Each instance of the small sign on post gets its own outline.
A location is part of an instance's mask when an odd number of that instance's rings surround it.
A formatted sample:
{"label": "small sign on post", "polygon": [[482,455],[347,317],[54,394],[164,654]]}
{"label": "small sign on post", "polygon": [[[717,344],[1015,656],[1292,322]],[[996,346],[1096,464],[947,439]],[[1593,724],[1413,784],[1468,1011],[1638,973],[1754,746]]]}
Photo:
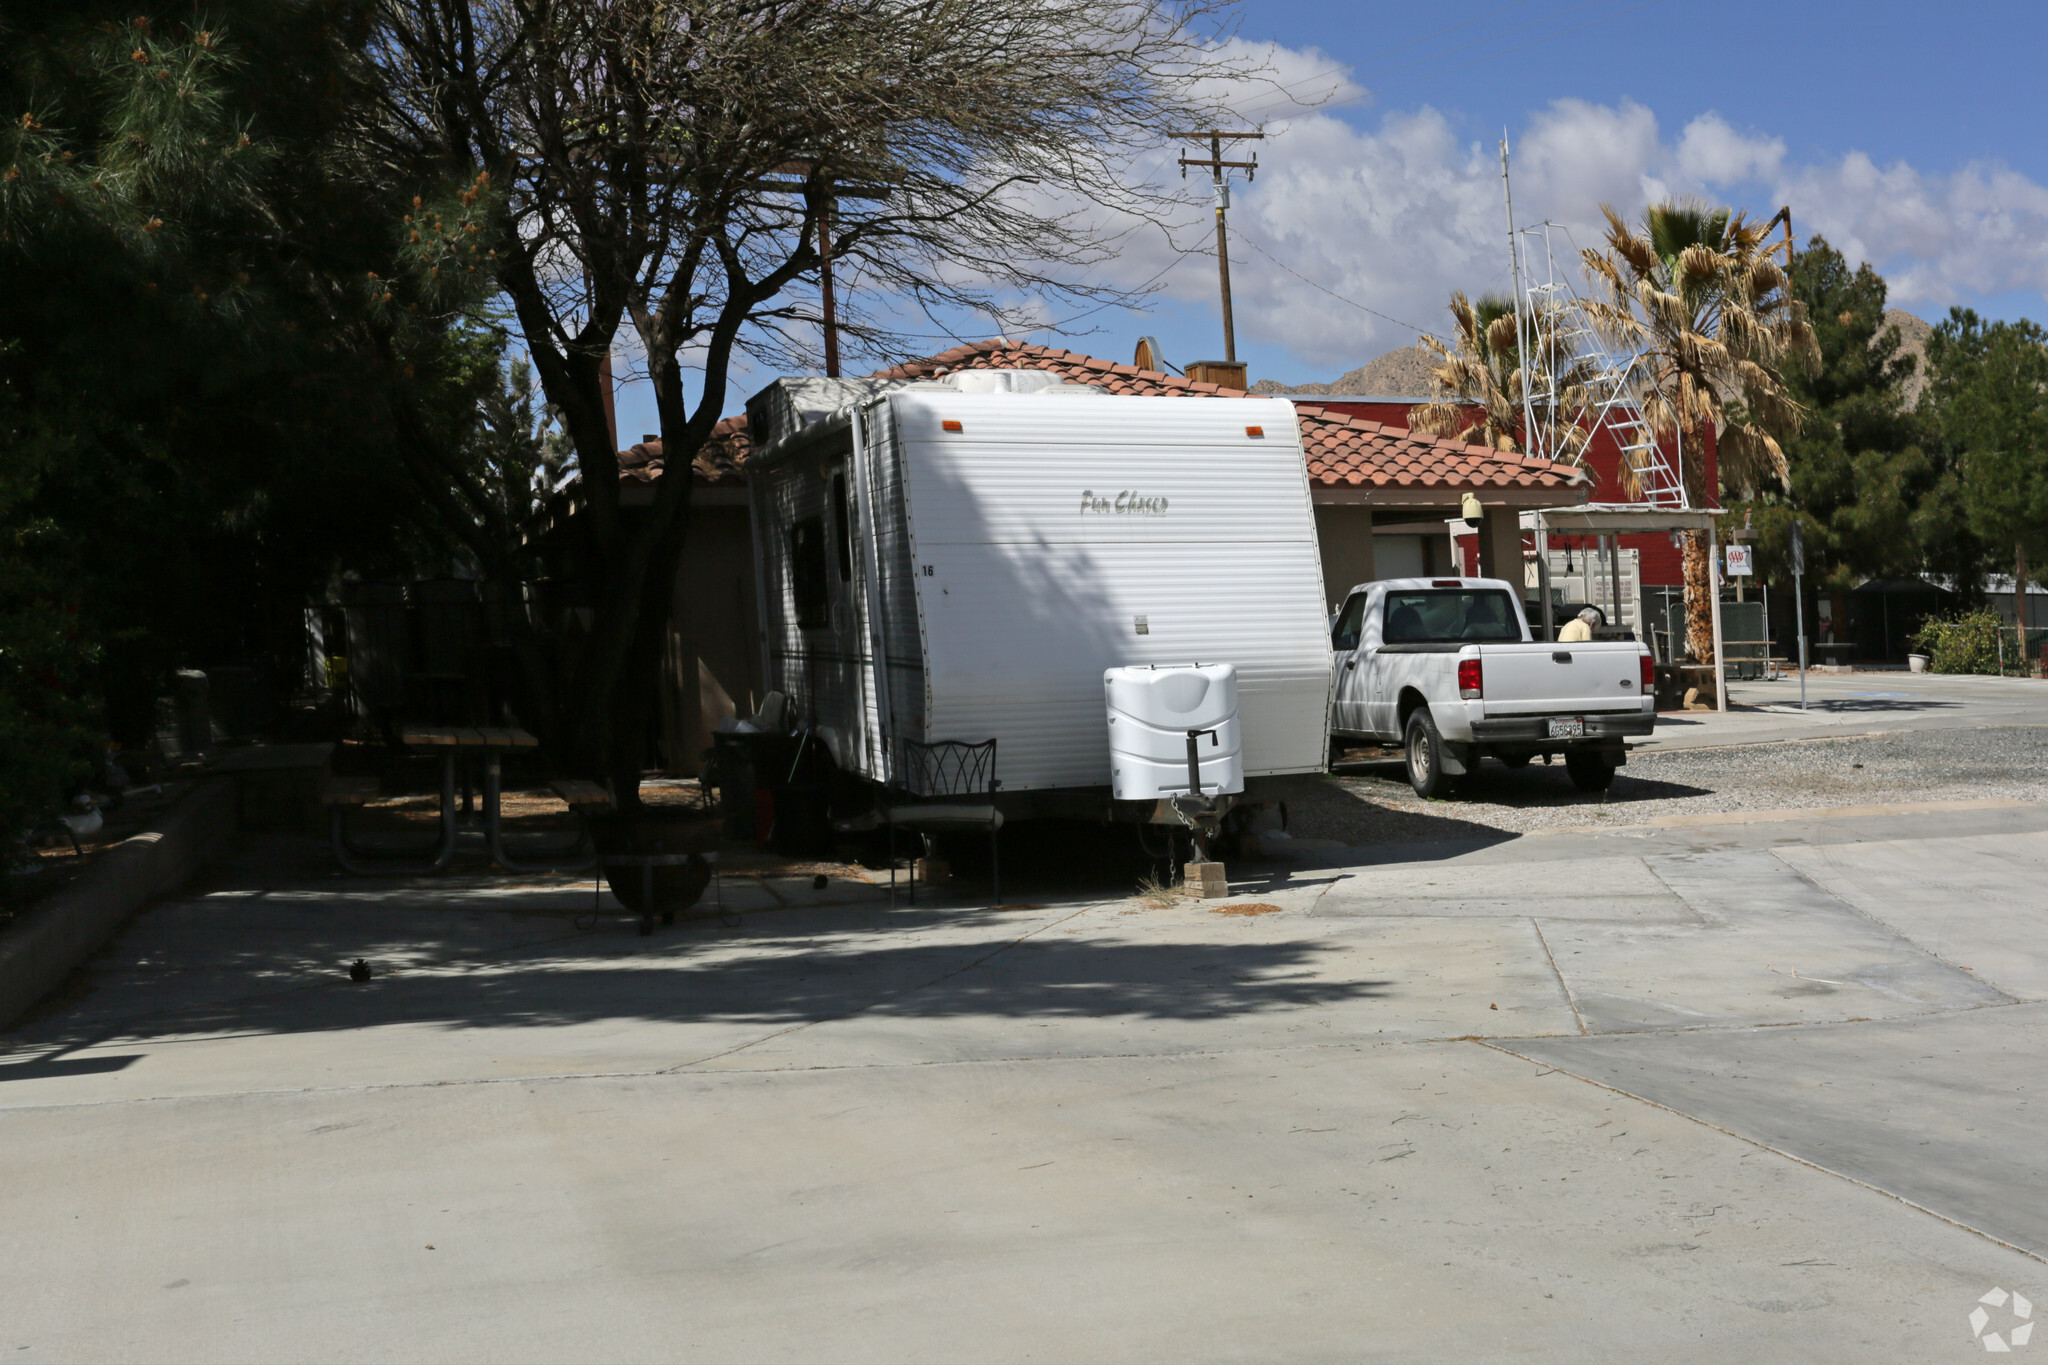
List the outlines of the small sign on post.
{"label": "small sign on post", "polygon": [[1731,544],[1727,548],[1727,573],[1731,576],[1753,576],[1753,550],[1751,546]]}

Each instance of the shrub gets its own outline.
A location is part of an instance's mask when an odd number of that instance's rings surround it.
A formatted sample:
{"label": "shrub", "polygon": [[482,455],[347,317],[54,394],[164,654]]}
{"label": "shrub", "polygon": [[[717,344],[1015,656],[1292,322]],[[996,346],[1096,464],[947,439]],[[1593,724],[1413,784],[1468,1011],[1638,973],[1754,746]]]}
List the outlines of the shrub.
{"label": "shrub", "polygon": [[97,653],[81,636],[76,611],[50,595],[47,585],[6,557],[0,557],[0,859],[28,829],[59,814],[95,772],[95,760],[104,747],[88,685]]}
{"label": "shrub", "polygon": [[2016,644],[1995,611],[1980,609],[1943,619],[1929,618],[1913,638],[1919,649],[1931,656],[1930,669],[1934,673],[1962,674],[1994,674],[2023,671]]}

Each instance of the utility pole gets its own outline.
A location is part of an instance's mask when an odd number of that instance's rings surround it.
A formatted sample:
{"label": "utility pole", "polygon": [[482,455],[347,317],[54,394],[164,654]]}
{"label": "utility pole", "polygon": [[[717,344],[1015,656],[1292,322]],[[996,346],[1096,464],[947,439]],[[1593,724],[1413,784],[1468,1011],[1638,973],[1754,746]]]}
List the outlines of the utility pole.
{"label": "utility pole", "polygon": [[830,226],[831,212],[835,199],[828,195],[820,209],[818,231],[821,278],[821,293],[824,358],[827,377],[837,379],[841,374],[831,253]]}
{"label": "utility pole", "polygon": [[821,189],[817,221],[824,359],[827,377],[840,378],[841,370],[831,234],[831,214],[839,199],[885,201],[893,192],[887,184],[863,184],[833,176],[822,178],[822,186],[815,186],[807,179],[816,168],[807,161],[788,162],[777,169],[782,176],[807,178],[771,178],[754,181],[751,188],[773,194],[809,197]]}
{"label": "utility pole", "polygon": [[1231,168],[1246,169],[1248,182],[1255,177],[1256,156],[1250,161],[1226,161],[1221,156],[1224,141],[1264,139],[1264,133],[1211,131],[1171,134],[1176,138],[1197,142],[1208,141],[1211,153],[1209,160],[1180,157],[1183,179],[1189,166],[1211,168],[1215,206],[1215,216],[1226,361],[1235,362],[1233,314],[1227,248],[1226,215],[1229,204],[1229,185],[1227,170]]}

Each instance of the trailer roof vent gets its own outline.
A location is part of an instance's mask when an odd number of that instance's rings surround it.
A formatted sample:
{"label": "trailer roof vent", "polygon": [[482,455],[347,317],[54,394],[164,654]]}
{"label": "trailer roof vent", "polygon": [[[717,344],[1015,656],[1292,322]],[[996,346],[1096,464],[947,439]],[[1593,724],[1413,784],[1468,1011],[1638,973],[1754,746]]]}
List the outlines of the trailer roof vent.
{"label": "trailer roof vent", "polygon": [[960,371],[946,377],[946,382],[962,393],[979,394],[1006,393],[1036,393],[1061,385],[1060,376],[1044,370],[1008,370],[986,369]]}

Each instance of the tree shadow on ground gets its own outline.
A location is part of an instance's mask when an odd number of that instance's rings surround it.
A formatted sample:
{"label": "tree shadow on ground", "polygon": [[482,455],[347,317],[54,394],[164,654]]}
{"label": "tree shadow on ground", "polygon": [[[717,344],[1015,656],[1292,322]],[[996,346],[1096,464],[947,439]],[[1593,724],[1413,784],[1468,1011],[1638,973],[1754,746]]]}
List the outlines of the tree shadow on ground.
{"label": "tree shadow on ground", "polygon": [[[1317,964],[1331,949],[1315,941],[1247,941],[1233,926],[1208,942],[1148,942],[1116,937],[1114,920],[1085,938],[1048,934],[1046,916],[999,910],[885,909],[755,917],[738,929],[704,921],[640,940],[626,921],[519,944],[487,944],[488,923],[469,942],[428,940],[432,920],[295,905],[276,907],[280,922],[260,951],[237,952],[230,943],[185,968],[186,990],[151,994],[158,1008],[122,1016],[118,997],[140,969],[136,955],[107,964],[97,997],[15,1032],[22,1051],[50,1059],[103,1041],[238,1034],[287,1034],[404,1025],[491,1029],[556,1027],[601,1022],[729,1025],[776,1028],[865,1015],[938,1021],[950,1018],[1197,1020],[1369,998],[1387,993],[1388,980],[1319,980]],[[348,982],[340,967],[359,955],[379,963],[379,976],[363,986]],[[158,961],[155,974],[179,973],[179,963]]]}

